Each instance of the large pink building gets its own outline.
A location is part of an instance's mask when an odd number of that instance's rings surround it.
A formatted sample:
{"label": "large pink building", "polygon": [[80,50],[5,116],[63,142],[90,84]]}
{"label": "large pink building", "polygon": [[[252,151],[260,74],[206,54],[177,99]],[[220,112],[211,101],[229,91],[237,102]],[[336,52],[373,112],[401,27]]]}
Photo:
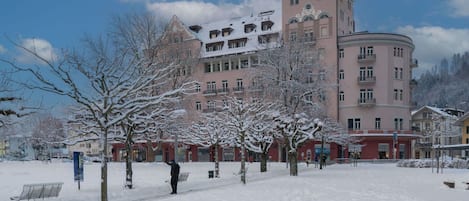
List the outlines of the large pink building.
{"label": "large pink building", "polygon": [[[162,39],[169,45],[176,47],[186,55],[198,56],[199,64],[183,71],[199,82],[196,95],[186,99],[192,117],[196,119],[199,113],[214,111],[225,103],[224,95],[244,97],[259,90],[252,81],[248,69],[255,68],[259,61],[256,52],[266,48],[274,48],[283,41],[290,41],[298,39],[313,44],[327,73],[328,79],[334,87],[327,92],[327,115],[337,120],[351,135],[361,140],[356,144],[345,146],[326,144],[330,159],[348,157],[350,152],[357,152],[362,159],[393,159],[410,158],[412,149],[411,141],[418,137],[411,132],[411,91],[412,69],[418,65],[411,55],[414,49],[413,41],[407,36],[389,33],[355,32],[355,25],[353,7],[353,0],[283,0],[281,10],[274,10],[257,13],[247,16],[204,24],[187,26],[176,17],[173,17]],[[311,157],[316,154],[318,146],[316,142],[310,142],[301,149],[299,155]],[[186,147],[182,154],[189,160],[200,158],[206,151]],[[281,146],[275,145],[271,156],[273,160],[285,160]],[[221,159],[233,160],[233,150],[220,150]]]}

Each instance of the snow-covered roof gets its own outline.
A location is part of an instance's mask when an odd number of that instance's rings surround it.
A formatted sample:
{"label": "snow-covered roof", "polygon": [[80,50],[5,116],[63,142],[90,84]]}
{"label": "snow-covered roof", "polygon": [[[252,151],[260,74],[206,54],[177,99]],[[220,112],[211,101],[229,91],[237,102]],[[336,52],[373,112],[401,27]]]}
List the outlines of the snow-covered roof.
{"label": "snow-covered roof", "polygon": [[417,110],[412,111],[411,114],[413,116],[418,113],[422,111],[427,108],[427,109],[431,110],[437,114],[441,116],[448,117],[456,117],[452,115],[451,115],[446,112],[441,108],[434,107],[430,106],[424,106],[422,107]]}
{"label": "snow-covered roof", "polygon": [[[260,50],[266,48],[266,45],[258,43],[258,37],[265,35],[278,34],[278,39],[281,38],[280,34],[282,29],[281,16],[281,12],[274,10],[262,12],[257,14],[253,14],[249,16],[235,18],[198,25],[189,26],[190,29],[202,43],[201,54],[202,58],[212,57],[224,55],[242,53]],[[207,51],[206,44],[217,44],[215,43],[222,44],[222,48],[212,51]],[[238,47],[230,48],[229,41],[232,42],[239,39],[246,43]],[[229,32],[229,35],[224,35],[223,32]],[[218,35],[215,37],[211,37],[212,34]],[[245,31],[247,29],[250,31]]]}

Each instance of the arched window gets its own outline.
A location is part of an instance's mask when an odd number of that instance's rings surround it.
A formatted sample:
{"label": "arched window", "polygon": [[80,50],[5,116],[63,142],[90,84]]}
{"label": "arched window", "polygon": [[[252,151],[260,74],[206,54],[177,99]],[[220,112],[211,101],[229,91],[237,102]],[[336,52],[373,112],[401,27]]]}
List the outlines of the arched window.
{"label": "arched window", "polygon": [[314,17],[312,15],[308,15],[303,17],[303,21],[310,21],[314,20]]}
{"label": "arched window", "polygon": [[298,23],[298,19],[296,17],[292,17],[291,19],[290,17],[289,24]]}

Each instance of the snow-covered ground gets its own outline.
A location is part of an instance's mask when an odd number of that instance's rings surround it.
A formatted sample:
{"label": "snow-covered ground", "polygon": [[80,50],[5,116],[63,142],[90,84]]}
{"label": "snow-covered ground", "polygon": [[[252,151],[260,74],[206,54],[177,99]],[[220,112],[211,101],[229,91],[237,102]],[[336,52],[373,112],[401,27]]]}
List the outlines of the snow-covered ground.
{"label": "snow-covered ground", "polygon": [[[109,163],[109,201],[154,201],[158,200],[191,201],[327,201],[461,201],[469,201],[469,190],[465,190],[466,185],[461,182],[469,180],[469,169],[445,169],[443,174],[432,173],[431,168],[400,168],[393,164],[376,164],[362,163],[353,168],[350,164],[334,165],[328,166],[322,170],[304,164],[300,164],[299,176],[295,177],[288,176],[289,172],[284,163],[269,163],[269,172],[260,174],[258,163],[248,163],[247,185],[240,184],[240,178],[236,174],[240,166],[239,162],[221,163],[221,178],[209,179],[207,171],[213,169],[213,163],[180,163],[182,172],[191,172],[188,181],[179,183],[178,195],[170,195],[170,185],[164,181],[169,177],[169,166],[162,163],[134,163],[134,181],[135,189],[130,190],[124,188],[125,163]],[[99,201],[100,195],[100,163],[86,163],[84,171],[84,180],[81,184],[81,191],[73,180],[73,162],[58,162],[46,163],[37,161],[21,162],[2,161],[0,165],[0,200],[8,200],[12,196],[21,194],[22,184],[48,182],[64,182],[63,188],[58,198],[50,199],[64,201]],[[447,180],[452,180],[456,182],[456,189],[451,189],[442,184]]]}

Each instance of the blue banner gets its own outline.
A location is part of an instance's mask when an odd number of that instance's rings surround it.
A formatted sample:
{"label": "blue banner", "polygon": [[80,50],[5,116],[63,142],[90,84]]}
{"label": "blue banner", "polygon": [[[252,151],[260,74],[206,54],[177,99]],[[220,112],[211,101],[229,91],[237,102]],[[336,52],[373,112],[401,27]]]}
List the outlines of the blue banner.
{"label": "blue banner", "polygon": [[83,156],[83,152],[73,152],[74,170],[74,181],[84,181]]}

